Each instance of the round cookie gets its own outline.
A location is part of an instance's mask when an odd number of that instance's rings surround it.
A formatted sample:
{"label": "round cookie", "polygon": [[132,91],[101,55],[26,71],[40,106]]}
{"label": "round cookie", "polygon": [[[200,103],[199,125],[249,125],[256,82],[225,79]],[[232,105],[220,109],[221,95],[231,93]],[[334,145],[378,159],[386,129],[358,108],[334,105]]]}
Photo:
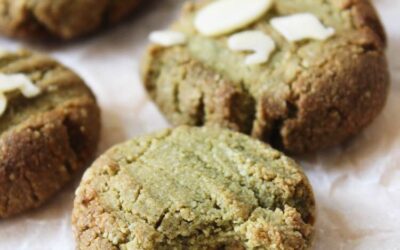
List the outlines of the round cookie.
{"label": "round cookie", "polygon": [[198,128],[186,126],[138,138],[114,147],[99,158],[85,174],[76,194],[72,219],[77,242],[77,249],[308,249],[312,243],[315,208],[313,193],[307,178],[295,162],[263,143],[240,133],[208,127]]}
{"label": "round cookie", "polygon": [[99,109],[92,93],[80,78],[68,69],[46,56],[26,51],[22,51],[15,53],[1,53],[0,58],[0,71],[1,77],[0,90],[13,81],[2,79],[13,76],[17,78],[16,83],[24,81],[24,76],[41,91],[33,97],[27,98],[17,89],[3,93],[7,101],[7,107],[0,117],[0,218],[9,217],[30,209],[38,207],[50,198],[74,177],[76,173],[86,166],[94,156],[99,139],[100,121]]}
{"label": "round cookie", "polygon": [[0,31],[8,36],[35,39],[49,36],[67,40],[82,36],[93,32],[109,25],[116,23],[130,14],[136,9],[141,0],[123,0],[119,1],[113,0],[76,0],[72,1],[68,0],[21,0],[17,1],[13,0],[0,0]]}
{"label": "round cookie", "polygon": [[[358,133],[373,121],[382,109],[386,101],[389,82],[388,68],[384,52],[386,44],[384,31],[376,13],[369,1],[359,0],[332,0],[324,1],[302,0],[275,0],[271,10],[265,16],[249,26],[238,31],[255,30],[268,34],[276,44],[276,49],[271,55],[268,62],[260,65],[246,65],[245,60],[248,54],[228,49],[229,37],[235,33],[212,37],[204,36],[197,31],[194,20],[198,12],[213,1],[203,1],[196,3],[189,3],[185,6],[182,17],[170,28],[185,35],[187,39],[185,44],[168,47],[152,45],[148,51],[143,63],[143,81],[148,91],[161,110],[174,125],[181,124],[196,125],[215,124],[248,134],[267,142],[278,148],[291,153],[300,153],[314,151],[338,144]],[[270,23],[270,19],[299,13],[310,13],[316,16],[325,26],[334,28],[336,34],[325,40],[306,40],[299,42],[288,42]]]}

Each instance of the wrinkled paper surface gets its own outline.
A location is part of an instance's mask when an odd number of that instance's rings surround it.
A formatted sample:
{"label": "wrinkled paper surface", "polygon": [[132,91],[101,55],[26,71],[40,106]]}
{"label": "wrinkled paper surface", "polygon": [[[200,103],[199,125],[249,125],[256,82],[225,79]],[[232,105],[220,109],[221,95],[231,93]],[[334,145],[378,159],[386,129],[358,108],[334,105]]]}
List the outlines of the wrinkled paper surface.
{"label": "wrinkled paper surface", "polygon": [[[385,24],[389,38],[388,56],[390,63],[392,82],[390,96],[385,110],[372,125],[353,140],[339,147],[298,159],[303,164],[314,187],[318,206],[318,217],[315,250],[359,249],[400,250],[400,0],[374,0]],[[149,133],[169,126],[146,95],[142,87],[138,72],[140,60],[147,42],[148,33],[154,30],[163,29],[176,15],[182,0],[163,0],[141,10],[136,17],[113,29],[87,39],[62,45],[51,45],[25,44],[15,41],[0,38],[0,46],[7,49],[14,49],[25,47],[48,53],[73,69],[85,79],[97,96],[103,112],[103,124],[102,139],[99,154],[113,145],[138,135]],[[70,222],[70,216],[75,189],[79,181],[78,177],[75,182],[65,189],[55,198],[43,207],[35,211],[10,220],[0,221],[0,249],[5,250],[44,250],[48,249],[65,250],[74,250],[74,242]]]}

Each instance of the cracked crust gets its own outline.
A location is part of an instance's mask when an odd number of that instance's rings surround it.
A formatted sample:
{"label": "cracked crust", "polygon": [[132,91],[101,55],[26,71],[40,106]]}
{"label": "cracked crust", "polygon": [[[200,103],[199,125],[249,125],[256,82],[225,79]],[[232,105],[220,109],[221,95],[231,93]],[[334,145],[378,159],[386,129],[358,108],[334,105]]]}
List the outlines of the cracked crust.
{"label": "cracked crust", "polygon": [[26,99],[18,92],[7,93],[8,107],[6,111],[0,118],[0,218],[9,217],[39,206],[51,197],[73,178],[76,172],[82,169],[94,155],[97,147],[100,127],[99,110],[93,95],[80,78],[72,72],[53,60],[41,55],[25,51],[14,53],[8,53],[0,55],[0,72],[5,74],[22,73],[26,74],[42,91],[40,95],[32,99]]}
{"label": "cracked crust", "polygon": [[191,127],[178,127],[178,128],[139,138],[114,147],[99,158],[85,174],[76,194],[72,219],[78,249],[248,249],[309,249],[312,242],[315,211],[314,199],[311,187],[305,175],[295,162],[266,145],[247,136],[227,130],[208,127],[199,128]]}
{"label": "cracked crust", "polygon": [[0,0],[0,31],[8,36],[35,39],[46,37],[54,37],[67,40],[86,35],[109,25],[116,23],[133,12],[139,4],[141,0],[77,0],[73,1],[67,0]]}
{"label": "cracked crust", "polygon": [[246,67],[243,63],[245,54],[230,51],[226,45],[227,37],[207,38],[200,36],[195,30],[192,24],[193,17],[199,8],[211,0],[203,0],[201,4],[190,3],[185,6],[182,17],[171,28],[184,33],[189,37],[187,45],[168,48],[152,45],[149,49],[143,63],[143,81],[151,96],[169,120],[174,124],[185,124],[194,125],[215,124],[249,134],[257,138],[270,143],[275,147],[291,153],[301,153],[314,151],[338,144],[358,133],[373,121],[382,109],[386,101],[389,82],[389,74],[385,55],[386,39],[384,31],[376,12],[368,0],[329,0],[323,1],[301,0],[276,0],[273,10],[264,18],[300,12],[310,12],[316,14],[325,24],[336,28],[336,36],[324,42],[316,41],[308,41],[296,44],[289,44],[263,20],[248,28],[269,33],[277,43],[278,50],[274,54],[267,65]]}

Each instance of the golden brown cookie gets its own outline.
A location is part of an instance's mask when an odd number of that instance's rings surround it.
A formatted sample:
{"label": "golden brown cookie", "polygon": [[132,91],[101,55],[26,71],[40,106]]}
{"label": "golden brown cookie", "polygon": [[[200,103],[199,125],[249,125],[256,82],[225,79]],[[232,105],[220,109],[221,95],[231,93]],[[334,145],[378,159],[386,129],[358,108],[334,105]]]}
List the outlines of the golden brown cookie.
{"label": "golden brown cookie", "polygon": [[0,218],[8,217],[39,206],[50,198],[73,178],[75,174],[86,166],[95,154],[99,138],[100,122],[100,113],[94,96],[80,77],[54,60],[42,55],[24,51],[14,53],[4,53],[0,55],[0,89],[7,89],[6,85],[14,84],[16,86],[25,82],[31,82],[30,88],[39,90],[33,95],[27,98],[27,87],[10,88],[0,94],[6,99],[6,107],[0,118]]}
{"label": "golden brown cookie", "polygon": [[175,129],[137,138],[114,147],[100,157],[85,174],[76,194],[72,220],[77,241],[77,248],[82,250],[91,249],[144,249],[148,250],[191,249],[269,249],[310,249],[312,242],[315,217],[315,204],[312,189],[301,168],[292,160],[265,144],[240,133],[214,128],[179,127]]}
{"label": "golden brown cookie", "polygon": [[[180,19],[172,25],[171,29],[186,37],[185,43],[180,35],[172,34],[167,38],[180,42],[174,46],[152,45],[149,49],[143,64],[143,77],[146,88],[161,110],[173,124],[185,124],[194,125],[215,124],[248,134],[267,142],[280,149],[293,153],[300,153],[314,151],[338,144],[358,133],[373,121],[383,108],[387,96],[389,81],[388,67],[385,55],[386,38],[380,20],[369,0],[331,0],[325,1],[303,0],[275,0],[270,10],[262,17],[249,25],[234,32],[211,37],[200,33],[195,21],[200,12],[215,1],[211,0],[204,0],[199,2],[187,4]],[[333,35],[324,40],[308,39],[295,42],[289,41],[270,24],[274,18],[294,15],[306,12],[314,16],[331,31],[335,31]],[[255,65],[246,65],[246,59],[249,53],[233,51],[229,46],[233,34],[242,31],[256,31],[269,36],[276,46],[267,62]],[[165,37],[154,37],[161,43],[166,43]]]}
{"label": "golden brown cookie", "polygon": [[14,37],[18,37],[32,39],[36,39],[49,36],[67,40],[86,35],[107,26],[115,23],[126,17],[133,12],[142,0],[43,0],[0,0],[0,30],[3,34]]}

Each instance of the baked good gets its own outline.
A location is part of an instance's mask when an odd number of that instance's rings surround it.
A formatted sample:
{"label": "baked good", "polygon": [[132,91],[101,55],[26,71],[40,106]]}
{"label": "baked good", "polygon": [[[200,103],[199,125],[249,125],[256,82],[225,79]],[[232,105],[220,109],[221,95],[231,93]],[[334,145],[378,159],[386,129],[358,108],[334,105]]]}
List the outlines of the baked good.
{"label": "baked good", "polygon": [[76,194],[72,219],[77,242],[77,249],[308,249],[312,243],[315,208],[313,193],[307,178],[295,162],[263,143],[245,135],[228,130],[208,127],[198,128],[184,126],[147,136],[143,136],[116,146],[101,156],[85,174]]}
{"label": "baked good", "polygon": [[141,1],[139,0],[76,0],[72,1],[68,0],[42,0],[38,1],[34,0],[0,0],[0,32],[8,36],[35,39],[46,37],[54,37],[67,40],[82,36],[91,33],[104,27],[116,23],[133,12]]}
{"label": "baked good", "polygon": [[13,53],[1,53],[0,58],[0,210],[0,218],[9,217],[30,209],[38,207],[51,197],[73,178],[75,174],[88,164],[94,155],[98,144],[100,124],[99,109],[92,93],[80,78],[74,73],[57,62],[43,55],[26,51],[21,51]]}
{"label": "baked good", "polygon": [[[204,0],[186,4],[181,18],[171,26],[171,30],[187,37],[185,44],[182,39],[173,46],[160,37],[150,47],[143,62],[143,81],[149,93],[161,110],[172,123],[194,125],[215,124],[251,135],[289,153],[301,153],[314,151],[338,144],[358,133],[373,121],[383,108],[387,97],[389,78],[385,54],[386,40],[384,30],[374,8],[368,0],[329,0],[325,1],[299,0],[252,1],[224,0],[217,1],[230,4],[229,8],[216,7],[206,9],[216,1]],[[250,58],[246,50],[255,50],[254,58]],[[246,13],[258,17],[252,21]],[[252,2],[250,6],[235,6]],[[261,16],[258,10],[266,10]],[[261,6],[252,9],[257,3]],[[237,9],[234,13],[228,12]]]}

